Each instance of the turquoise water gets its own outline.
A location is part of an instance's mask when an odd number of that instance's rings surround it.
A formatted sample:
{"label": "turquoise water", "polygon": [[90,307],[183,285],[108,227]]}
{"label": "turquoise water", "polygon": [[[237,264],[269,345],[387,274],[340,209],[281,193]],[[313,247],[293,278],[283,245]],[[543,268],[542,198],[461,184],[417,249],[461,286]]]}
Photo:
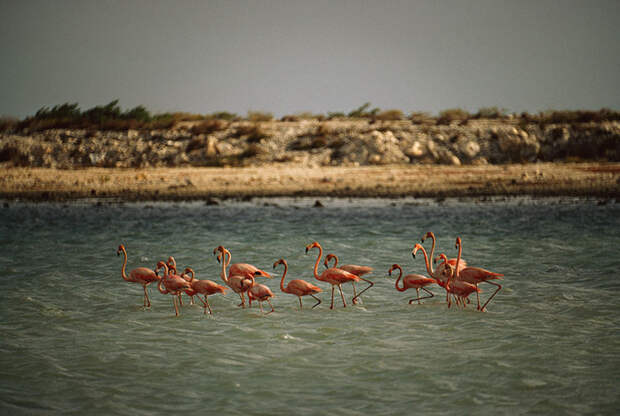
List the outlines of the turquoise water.
{"label": "turquoise water", "polygon": [[[208,205],[201,203],[173,204],[9,204],[0,210],[0,414],[98,414],[107,415],[194,414],[414,414],[615,414],[620,408],[620,255],[620,204],[573,199],[468,201],[360,200],[323,200],[324,208],[312,208],[314,200],[286,200],[282,199]],[[234,295],[210,297],[214,315],[203,315],[201,307],[185,305],[175,318],[171,298],[150,287],[152,309],[142,308],[142,287],[122,280],[116,248],[125,243],[129,255],[128,268],[151,266],[173,254],[180,267],[192,266],[199,277],[219,281],[219,267],[211,252],[221,243],[233,253],[233,262],[248,262],[270,271],[275,260],[284,257],[290,265],[288,278],[303,278],[324,288],[323,305],[298,311],[297,297],[281,293],[276,278],[265,282],[275,293],[275,313],[263,317],[257,308],[241,310]],[[406,303],[416,292],[398,293],[386,272],[393,263],[400,263],[407,273],[424,273],[423,258],[412,259],[412,245],[429,229],[439,237],[439,250],[453,256],[456,235],[463,239],[463,256],[470,264],[506,274],[503,288],[482,314],[474,308],[448,309],[440,287],[430,289],[438,295],[419,306]],[[329,311],[329,286],[311,277],[317,250],[305,255],[305,246],[316,239],[343,262],[373,266],[374,287],[363,296],[363,304]],[[494,287],[482,284],[484,300]],[[349,302],[352,288],[344,287]]]}

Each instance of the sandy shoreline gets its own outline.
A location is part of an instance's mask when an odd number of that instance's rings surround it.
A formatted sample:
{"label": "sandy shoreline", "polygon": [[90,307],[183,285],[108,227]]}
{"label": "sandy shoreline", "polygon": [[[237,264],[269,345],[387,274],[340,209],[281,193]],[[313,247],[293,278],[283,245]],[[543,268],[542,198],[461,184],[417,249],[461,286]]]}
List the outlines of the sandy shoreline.
{"label": "sandy shoreline", "polygon": [[67,201],[86,198],[108,198],[123,201],[157,201],[208,200],[234,198],[245,199],[255,197],[407,197],[428,198],[504,196],[570,196],[616,198],[620,197],[620,163],[583,163],[579,164],[543,164],[464,166],[415,165],[409,166],[335,167],[310,168],[285,165],[236,168],[198,168],[194,167],[130,169],[93,168],[73,170],[64,170],[40,168],[0,168],[0,198],[7,200],[50,201]]}

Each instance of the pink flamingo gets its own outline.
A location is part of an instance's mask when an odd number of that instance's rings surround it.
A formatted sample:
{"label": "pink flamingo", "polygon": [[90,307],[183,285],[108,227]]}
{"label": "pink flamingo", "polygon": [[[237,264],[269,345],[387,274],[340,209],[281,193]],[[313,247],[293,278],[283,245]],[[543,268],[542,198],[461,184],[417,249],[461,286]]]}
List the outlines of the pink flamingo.
{"label": "pink flamingo", "polygon": [[[427,259],[425,255],[427,271],[431,276],[436,278],[436,275],[441,276],[443,271],[444,265],[440,264],[438,267],[437,274],[435,274],[431,261],[433,257],[436,245],[436,239],[434,233],[429,231],[420,239],[423,244],[426,238],[430,238],[432,241],[432,247]],[[456,259],[449,259],[447,263],[453,266],[456,264]],[[461,259],[461,267],[465,267],[467,263],[464,259]],[[415,247],[413,253],[415,258],[415,252],[416,251]],[[433,262],[437,262],[435,258]]]}
{"label": "pink flamingo", "polygon": [[[399,275],[395,283],[395,287],[399,292],[403,292],[411,288],[415,288],[417,293],[417,298],[409,300],[409,304],[411,304],[417,300],[419,305],[421,304],[420,300],[422,299],[434,297],[433,293],[426,289],[427,286],[438,282],[435,279],[426,277],[418,274],[409,274],[402,278],[403,271],[400,265],[394,263],[389,270],[389,275],[391,276],[393,270],[398,269],[399,271]],[[424,290],[429,296],[420,297],[420,289]],[[398,283],[401,278],[403,279],[403,284],[402,288],[398,286]]]}
{"label": "pink flamingo", "polygon": [[274,263],[273,267],[274,269],[280,264],[284,264],[284,271],[280,283],[280,288],[282,292],[292,294],[298,296],[301,311],[302,307],[302,296],[312,296],[317,302],[312,308],[318,306],[322,301],[314,295],[317,293],[322,292],[322,289],[302,279],[294,279],[289,282],[285,288],[284,284],[284,280],[288,270],[288,264],[283,258]]}
{"label": "pink flamingo", "polygon": [[273,278],[269,273],[250,264],[242,263],[235,263],[230,266],[228,274],[231,275],[238,275],[252,277],[258,277]]}
{"label": "pink flamingo", "polygon": [[230,252],[221,245],[214,249],[214,256],[218,250],[220,252],[217,258],[218,262],[221,260],[222,265],[221,278],[232,290],[240,296],[242,302],[238,306],[245,308],[245,298],[244,293],[248,291],[254,284],[254,276],[238,275],[232,275],[228,276],[226,272],[226,268],[230,263],[232,256]]}
{"label": "pink flamingo", "polygon": [[487,300],[482,307],[480,305],[479,292],[477,292],[477,301],[478,299],[477,309],[483,311],[486,306],[497,293],[501,290],[502,286],[490,280],[500,279],[504,275],[499,273],[492,272],[478,267],[468,267],[460,268],[459,263],[461,258],[462,248],[461,238],[457,237],[455,245],[458,250],[457,262],[456,263],[455,270],[448,284],[451,285],[454,280],[458,280],[473,284],[478,289],[478,283],[485,282],[493,285],[497,287],[495,291]]}
{"label": "pink flamingo", "polygon": [[126,275],[127,255],[125,247],[121,244],[116,251],[118,256],[122,251],[124,258],[121,273],[122,278],[127,281],[142,284],[144,291],[143,307],[151,307],[151,303],[149,297],[148,298],[147,286],[152,283],[160,280],[160,278],[154,270],[144,267],[139,267],[130,271],[129,276]]}
{"label": "pink flamingo", "polygon": [[210,280],[206,279],[198,280],[200,279],[195,279],[194,270],[188,267],[185,270],[182,276],[187,280],[188,274],[192,273],[189,281],[191,289],[194,294],[201,294],[205,297],[203,302],[199,295],[198,299],[203,303],[204,310],[204,314],[206,314],[208,308],[210,315],[212,312],[207,297],[211,295],[219,293],[224,294],[228,288],[224,286],[218,284]]}
{"label": "pink flamingo", "polygon": [[357,276],[362,280],[363,280],[370,284],[363,291],[356,295],[356,289],[355,282],[352,282],[353,289],[354,293],[354,297],[352,299],[352,303],[356,304],[358,299],[362,300],[359,296],[374,285],[374,283],[360,276],[362,276],[371,272],[374,268],[367,266],[363,266],[350,264],[342,265],[338,268],[338,257],[334,254],[330,254],[332,253],[326,255],[324,263],[325,267],[329,268],[329,261],[333,259],[336,261],[332,267],[344,270]]}
{"label": "pink flamingo", "polygon": [[[171,272],[173,268],[173,274],[177,274],[177,266],[175,258],[173,256],[169,256],[168,260],[167,261],[167,265],[170,273]],[[193,296],[196,294],[190,289],[185,291],[184,291],[189,297],[190,295],[190,303],[192,306],[195,302]],[[183,306],[182,297],[182,293],[179,293],[179,302],[180,306]],[[181,277],[183,277],[188,281],[190,280],[189,277],[185,276],[182,273]]]}
{"label": "pink flamingo", "polygon": [[267,286],[263,284],[259,284],[255,283],[254,277],[252,277],[253,283],[252,287],[248,291],[248,296],[250,307],[252,300],[257,300],[259,303],[260,311],[263,312],[262,303],[263,301],[267,301],[271,307],[271,311],[266,313],[268,314],[275,311],[271,303],[270,298],[274,298],[274,293]]}
{"label": "pink flamingo", "polygon": [[454,267],[449,262],[446,256],[442,253],[441,257],[445,259],[445,262],[439,265],[437,269],[433,270],[428,256],[424,248],[420,244],[416,244],[412,252],[413,257],[415,258],[417,251],[420,250],[424,256],[426,268],[430,276],[436,280],[437,284],[446,290],[446,301],[450,307],[451,304],[450,299],[451,294],[459,299],[467,300],[467,296],[475,291],[480,291],[475,286],[461,281],[457,286],[448,286],[448,281],[453,272],[452,273]]}
{"label": "pink flamingo", "polygon": [[346,271],[336,268],[327,268],[320,276],[318,273],[318,268],[322,255],[322,248],[319,243],[316,241],[306,246],[306,255],[311,248],[319,248],[319,253],[314,268],[314,276],[317,280],[324,281],[332,285],[331,302],[330,310],[334,308],[334,286],[338,286],[343,303],[343,307],[346,307],[346,303],[344,297],[341,286],[342,284],[360,280],[360,277]]}
{"label": "pink flamingo", "polygon": [[[176,316],[179,316],[179,310],[176,303],[176,299],[181,291],[190,288],[190,283],[180,276],[170,273],[170,272],[166,263],[162,261],[158,261],[156,271],[162,268],[164,269],[164,276],[160,280],[158,284],[158,290],[163,294],[171,294],[173,298],[173,303],[175,311]],[[165,291],[162,287],[162,283],[165,287]]]}
{"label": "pink flamingo", "polygon": [[[444,279],[443,283],[439,284],[446,289],[447,293],[452,295],[455,299],[456,304],[462,303],[463,307],[466,307],[466,304],[470,303],[469,295],[474,292],[478,295],[483,291],[473,284],[460,280],[453,280],[452,282],[448,282],[450,278],[454,275],[457,265],[450,264],[445,253],[441,253],[437,258],[443,260],[443,266],[442,271]],[[448,296],[447,299],[449,308],[451,306],[451,302]],[[463,269],[460,266],[459,264],[459,269]]]}

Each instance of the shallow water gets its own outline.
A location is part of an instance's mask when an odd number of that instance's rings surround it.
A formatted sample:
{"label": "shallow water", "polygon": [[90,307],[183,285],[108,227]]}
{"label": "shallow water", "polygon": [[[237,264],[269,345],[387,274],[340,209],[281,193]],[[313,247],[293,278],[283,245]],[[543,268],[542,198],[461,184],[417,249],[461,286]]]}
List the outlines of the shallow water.
{"label": "shallow water", "polygon": [[[496,200],[481,204],[471,201],[327,200],[324,208],[312,208],[313,200],[281,199],[207,206],[201,203],[173,204],[11,204],[0,209],[0,372],[0,410],[2,414],[74,414],[133,415],[209,411],[213,414],[423,414],[614,414],[620,407],[620,310],[619,293],[620,205],[589,200]],[[186,304],[175,318],[171,298],[150,287],[152,309],[142,308],[142,287],[122,280],[120,273],[122,259],[115,255],[119,243],[127,245],[129,268],[153,265],[173,254],[180,267],[192,266],[199,277],[219,281],[219,267],[211,252],[221,243],[233,253],[233,262],[248,262],[270,271],[274,261],[283,256],[289,263],[289,278],[303,278],[324,288],[323,303],[313,310],[309,299],[299,311],[296,297],[279,292],[278,278],[264,282],[276,293],[274,313],[263,317],[257,308],[239,309],[234,294],[209,297],[215,315],[203,315],[201,307]],[[432,288],[436,296],[420,305],[408,305],[415,292],[398,293],[386,272],[393,263],[400,263],[407,273],[424,273],[423,259],[410,256],[413,245],[430,229],[439,237],[439,249],[453,258],[455,236],[463,238],[463,256],[471,264],[504,273],[503,288],[482,314],[473,307],[447,309],[441,288]],[[374,287],[365,294],[361,305],[329,310],[329,286],[312,278],[316,249],[306,256],[304,247],[315,239],[344,262],[373,266]],[[484,300],[495,288],[482,284]],[[352,288],[344,287],[348,304]]]}

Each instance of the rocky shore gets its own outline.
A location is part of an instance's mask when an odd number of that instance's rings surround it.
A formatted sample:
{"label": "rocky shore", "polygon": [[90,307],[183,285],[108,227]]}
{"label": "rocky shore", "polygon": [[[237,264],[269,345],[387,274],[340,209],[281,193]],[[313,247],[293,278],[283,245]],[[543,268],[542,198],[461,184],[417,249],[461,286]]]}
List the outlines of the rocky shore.
{"label": "rocky shore", "polygon": [[4,133],[0,135],[0,163],[8,166],[37,167],[68,169],[91,167],[129,168],[200,166],[254,166],[268,164],[291,164],[310,167],[330,166],[407,165],[475,165],[546,162],[587,161],[620,162],[620,122],[539,125],[507,120],[473,120],[449,125],[415,124],[410,121],[376,121],[361,119],[321,121],[316,120],[253,122],[246,121],[232,122],[213,120],[209,123],[194,122],[181,123],[173,129],[141,131],[46,130],[39,132]]}
{"label": "rocky shore", "polygon": [[494,195],[587,196],[618,199],[620,187],[620,122],[539,125],[507,120],[476,120],[448,125],[414,124],[409,121],[377,121],[357,120],[248,122],[182,123],[170,130],[127,131],[49,130],[38,132],[3,133],[0,137],[0,199],[67,200],[92,197],[125,200],[178,200],[262,197],[270,196],[413,197],[485,197]]}

